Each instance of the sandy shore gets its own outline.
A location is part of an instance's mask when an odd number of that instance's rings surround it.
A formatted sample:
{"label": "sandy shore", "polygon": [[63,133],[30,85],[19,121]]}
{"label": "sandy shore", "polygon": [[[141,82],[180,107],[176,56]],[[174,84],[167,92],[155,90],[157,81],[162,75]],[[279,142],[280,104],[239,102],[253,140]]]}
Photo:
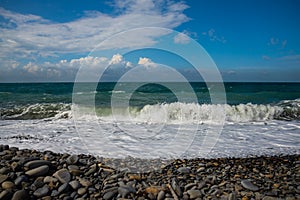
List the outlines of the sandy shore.
{"label": "sandy shore", "polygon": [[105,159],[100,160],[90,155],[79,155],[59,154],[48,151],[42,152],[26,149],[21,150],[15,147],[10,147],[6,145],[0,145],[0,185],[0,199],[79,199],[175,199],[244,199],[262,199],[266,200],[277,199],[300,199],[300,155],[292,155],[260,157],[238,158],[201,159],[183,160],[176,160],[171,163],[164,165],[158,170],[145,173],[133,173],[127,170],[120,170],[114,169],[105,163]]}

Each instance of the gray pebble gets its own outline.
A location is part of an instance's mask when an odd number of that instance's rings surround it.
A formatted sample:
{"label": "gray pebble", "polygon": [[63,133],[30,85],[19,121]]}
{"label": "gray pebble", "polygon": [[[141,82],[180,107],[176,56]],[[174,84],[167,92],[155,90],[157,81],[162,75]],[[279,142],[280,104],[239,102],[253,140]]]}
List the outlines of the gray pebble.
{"label": "gray pebble", "polygon": [[157,196],[157,200],[163,200],[165,197],[165,192],[164,191],[160,191]]}
{"label": "gray pebble", "polygon": [[76,190],[82,185],[78,182],[80,181],[74,180],[72,181],[70,181],[69,184],[74,190]]}
{"label": "gray pebble", "polygon": [[54,177],[58,179],[61,183],[65,183],[70,182],[71,178],[71,176],[67,169],[61,169],[57,171],[53,174]]}
{"label": "gray pebble", "polygon": [[15,181],[14,182],[16,186],[20,186],[23,182],[28,182],[28,180],[27,176],[23,175],[19,176],[15,179]]}
{"label": "gray pebble", "polygon": [[177,169],[177,171],[183,174],[189,174],[190,173],[190,169],[186,167],[181,167]]}
{"label": "gray pebble", "polygon": [[62,184],[58,189],[59,194],[60,193],[64,193],[64,192],[68,191],[69,184],[67,183]]}
{"label": "gray pebble", "polygon": [[49,192],[49,188],[46,184],[44,187],[40,188],[39,188],[32,194],[38,198],[44,197],[45,195],[46,197]]}
{"label": "gray pebble", "polygon": [[200,190],[196,190],[192,189],[193,190],[188,190],[187,192],[190,198],[193,199],[200,198],[201,196],[201,191]]}
{"label": "gray pebble", "polygon": [[31,176],[42,176],[47,174],[49,170],[49,166],[48,165],[45,165],[38,167],[25,172],[26,175]]}
{"label": "gray pebble", "polygon": [[12,200],[26,200],[30,199],[27,191],[23,190],[19,190],[15,192],[12,198]]}
{"label": "gray pebble", "polygon": [[248,180],[242,180],[241,183],[242,186],[247,189],[253,191],[257,191],[260,189],[250,181]]}
{"label": "gray pebble", "polygon": [[66,160],[67,164],[72,165],[77,163],[78,161],[78,156],[76,155],[73,155],[69,156]]}
{"label": "gray pebble", "polygon": [[104,194],[103,197],[104,200],[110,200],[114,198],[116,196],[117,192],[115,189],[114,191],[110,191]]}
{"label": "gray pebble", "polygon": [[50,161],[42,160],[32,160],[34,161],[30,161],[24,164],[24,168],[25,166],[26,168],[31,169],[36,168],[41,166],[46,165],[50,166],[51,164],[51,162]]}

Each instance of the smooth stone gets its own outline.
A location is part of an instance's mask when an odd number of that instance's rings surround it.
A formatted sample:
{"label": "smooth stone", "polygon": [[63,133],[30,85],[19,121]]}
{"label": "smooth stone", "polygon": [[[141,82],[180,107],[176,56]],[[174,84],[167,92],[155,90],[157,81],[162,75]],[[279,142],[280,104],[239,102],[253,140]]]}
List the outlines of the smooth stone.
{"label": "smooth stone", "polygon": [[52,183],[50,182],[55,183],[59,180],[58,179],[50,176],[46,176],[43,180],[44,183]]}
{"label": "smooth stone", "polygon": [[69,173],[67,169],[61,169],[57,171],[53,174],[54,177],[58,179],[61,183],[65,183],[70,182],[71,178],[71,174]]}
{"label": "smooth stone", "polygon": [[69,169],[69,171],[72,175],[76,176],[80,176],[78,175],[83,174],[83,172],[81,170],[77,169]]}
{"label": "smooth stone", "polygon": [[246,189],[253,191],[257,191],[260,189],[250,181],[248,180],[242,180],[241,183],[242,186]]}
{"label": "smooth stone", "polygon": [[108,192],[103,195],[103,199],[106,200],[111,200],[116,196],[117,192],[118,191],[110,191]]}
{"label": "smooth stone", "polygon": [[36,178],[33,184],[36,188],[39,188],[45,185],[44,180],[43,182],[44,178],[45,177],[40,177]]}
{"label": "smooth stone", "polygon": [[41,188],[39,188],[32,194],[35,196],[39,198],[46,196],[47,196],[47,195],[49,192],[49,187],[46,185]]}
{"label": "smooth stone", "polygon": [[133,193],[137,192],[136,191],[135,189],[129,186],[120,186],[122,187],[118,187],[118,193],[123,197],[121,198],[125,198],[128,194]]}
{"label": "smooth stone", "polygon": [[69,156],[66,160],[67,164],[72,165],[72,164],[76,164],[78,161],[78,156],[76,155],[73,155]]}
{"label": "smooth stone", "polygon": [[12,200],[29,200],[30,198],[28,192],[24,190],[19,190],[15,192],[12,198]]}
{"label": "smooth stone", "polygon": [[187,192],[190,198],[193,199],[200,198],[201,196],[201,191],[200,190],[196,190],[192,189],[193,190],[188,190]]}
{"label": "smooth stone", "polygon": [[277,200],[279,198],[276,197],[266,196],[261,200]]}
{"label": "smooth stone", "polygon": [[188,190],[193,187],[197,185],[196,183],[190,183],[184,186],[185,190]]}
{"label": "smooth stone", "polygon": [[51,164],[51,162],[50,161],[42,160],[32,160],[34,161],[30,161],[24,164],[24,167],[31,169],[36,168],[41,166],[46,165],[50,166]]}
{"label": "smooth stone", "polygon": [[12,194],[11,192],[7,190],[3,190],[0,194],[0,199],[3,200],[11,200]]}
{"label": "smooth stone", "polygon": [[12,189],[15,185],[13,182],[9,181],[4,181],[2,184],[2,188],[5,189]]}
{"label": "smooth stone", "polygon": [[61,193],[63,193],[67,191],[69,186],[69,184],[67,183],[62,184],[58,189],[58,192]]}
{"label": "smooth stone", "polygon": [[18,177],[17,177],[14,182],[16,186],[20,186],[23,182],[28,182],[28,180],[27,176],[23,175],[22,175]]}
{"label": "smooth stone", "polygon": [[56,190],[52,190],[51,195],[51,197],[55,197],[59,195],[59,192]]}
{"label": "smooth stone", "polygon": [[6,174],[11,171],[10,170],[10,169],[6,167],[2,167],[0,170],[0,174]]}
{"label": "smooth stone", "polygon": [[175,178],[173,178],[172,181],[171,185],[176,194],[180,197],[182,196],[182,192],[178,184],[177,183]]}
{"label": "smooth stone", "polygon": [[6,175],[1,174],[0,177],[0,184],[7,180],[8,176]]}
{"label": "smooth stone", "polygon": [[163,200],[165,197],[165,192],[164,191],[160,191],[157,196],[157,200]]}
{"label": "smooth stone", "polygon": [[228,200],[236,200],[236,195],[233,191],[233,193],[230,193],[228,197]]}
{"label": "smooth stone", "polygon": [[70,181],[69,184],[74,190],[76,190],[82,185],[78,182],[80,181],[74,180],[72,181]]}
{"label": "smooth stone", "polygon": [[45,165],[38,167],[25,172],[26,175],[31,176],[42,176],[47,174],[49,170],[49,166],[48,165]]}
{"label": "smooth stone", "polygon": [[87,187],[91,186],[92,184],[89,180],[82,178],[80,178],[79,181],[82,186]]}
{"label": "smooth stone", "polygon": [[79,188],[77,191],[78,194],[81,195],[85,194],[87,191],[87,189],[85,188]]}
{"label": "smooth stone", "polygon": [[177,171],[183,174],[189,174],[190,173],[190,169],[186,167],[181,167],[177,169]]}

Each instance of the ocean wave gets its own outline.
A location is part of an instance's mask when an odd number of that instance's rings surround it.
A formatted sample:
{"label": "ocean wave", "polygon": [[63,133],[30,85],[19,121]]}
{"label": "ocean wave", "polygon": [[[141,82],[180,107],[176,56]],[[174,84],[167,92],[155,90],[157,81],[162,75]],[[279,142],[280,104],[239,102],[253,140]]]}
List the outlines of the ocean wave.
{"label": "ocean wave", "polygon": [[114,108],[112,113],[111,108],[105,107],[98,107],[94,108],[62,103],[52,103],[36,104],[11,108],[0,108],[0,119],[5,120],[20,120],[41,119],[52,118],[50,119],[72,118],[72,106],[79,107],[80,115],[83,116],[87,116],[95,111],[98,117],[104,119],[115,118],[111,114],[122,116],[118,119],[142,122],[169,123],[194,123],[212,121],[222,117],[223,111],[226,116],[226,121],[231,122],[250,122],[276,120],[300,120],[300,99],[294,100],[286,100],[273,105],[269,104],[254,104],[250,103],[246,104],[230,105],[203,104],[191,103],[183,103],[179,102],[169,103],[150,105],[146,105],[142,108],[132,107],[129,110],[130,116],[126,117],[127,109],[125,108]]}
{"label": "ocean wave", "polygon": [[57,103],[47,103],[39,104],[41,103],[37,103],[35,104],[24,106],[16,106],[12,108],[0,108],[0,119],[11,120],[27,120],[35,119],[56,118],[70,118],[70,116],[71,104]]}

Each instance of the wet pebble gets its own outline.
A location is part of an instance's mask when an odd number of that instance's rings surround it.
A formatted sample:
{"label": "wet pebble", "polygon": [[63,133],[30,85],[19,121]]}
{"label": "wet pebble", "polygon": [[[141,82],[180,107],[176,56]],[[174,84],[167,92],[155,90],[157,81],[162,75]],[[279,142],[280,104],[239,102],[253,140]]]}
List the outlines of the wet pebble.
{"label": "wet pebble", "polygon": [[257,191],[260,189],[249,180],[242,180],[241,183],[242,186],[247,189],[253,191]]}

